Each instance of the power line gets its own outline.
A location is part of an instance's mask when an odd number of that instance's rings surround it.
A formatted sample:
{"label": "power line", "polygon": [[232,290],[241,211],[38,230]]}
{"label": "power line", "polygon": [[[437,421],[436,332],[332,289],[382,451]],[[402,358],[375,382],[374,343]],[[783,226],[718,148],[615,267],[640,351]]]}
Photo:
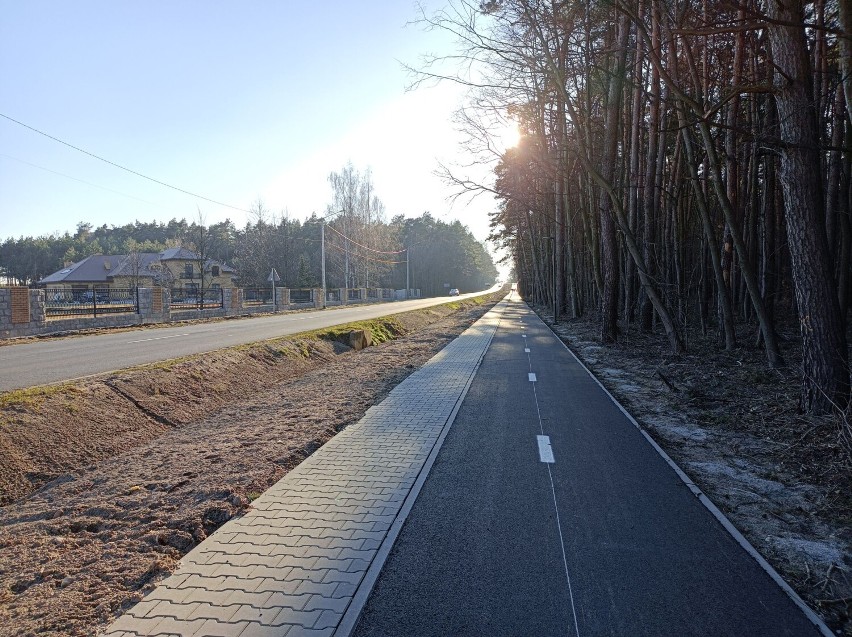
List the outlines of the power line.
{"label": "power line", "polygon": [[[364,259],[372,262],[390,264],[403,264],[407,262],[403,261],[393,261],[378,259],[363,255],[354,254],[350,252],[349,255],[360,259]],[[338,246],[331,243],[326,243],[326,247],[336,250],[344,255],[347,251],[343,248]]]}
{"label": "power line", "polygon": [[342,233],[337,230],[331,225],[327,225],[327,227],[351,243],[357,246],[375,253],[382,254],[400,254],[406,251],[405,250],[393,251],[382,251],[373,249],[356,242]]}
{"label": "power line", "polygon": [[153,206],[164,209],[160,205],[131,195],[80,179],[27,161],[1,153],[0,157],[15,161],[65,178],[93,187],[116,194]]}
{"label": "power line", "polygon": [[221,206],[246,213],[251,214],[251,211],[247,210],[221,202],[212,199],[186,190],[145,175],[104,158],[64,141],[6,115],[0,112],[0,116],[23,127],[54,141],[122,170],[157,184],[202,200]]}

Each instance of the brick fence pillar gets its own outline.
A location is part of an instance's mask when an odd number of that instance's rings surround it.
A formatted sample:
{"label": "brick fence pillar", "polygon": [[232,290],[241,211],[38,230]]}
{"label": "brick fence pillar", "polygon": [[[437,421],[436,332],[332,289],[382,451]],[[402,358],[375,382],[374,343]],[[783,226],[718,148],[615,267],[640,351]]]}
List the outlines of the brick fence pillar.
{"label": "brick fence pillar", "polygon": [[226,290],[226,294],[230,293],[230,303],[225,306],[229,309],[229,313],[238,314],[243,310],[244,296],[244,290],[241,288],[231,288]]}
{"label": "brick fence pillar", "polygon": [[290,288],[280,288],[276,287],[275,291],[277,299],[277,305],[278,309],[288,309],[290,304]]}
{"label": "brick fence pillar", "polygon": [[14,325],[28,324],[31,320],[30,293],[29,289],[25,287],[14,287],[9,288],[11,312],[10,317],[11,323]]}
{"label": "brick fence pillar", "polygon": [[232,300],[233,294],[233,288],[222,288],[221,290],[222,298],[222,308],[225,312],[226,315],[230,315],[234,313],[233,310],[233,304]]}
{"label": "brick fence pillar", "polygon": [[160,322],[168,320],[169,314],[169,294],[167,290],[159,286],[155,286],[150,288],[138,288],[139,308],[139,314],[142,318],[143,322]]}
{"label": "brick fence pillar", "polygon": [[162,304],[162,311],[163,319],[166,320],[170,319],[171,307],[171,301],[172,297],[170,288],[160,288],[161,292]]}
{"label": "brick fence pillar", "polygon": [[5,338],[24,336],[35,333],[46,325],[45,301],[45,292],[41,290],[35,290],[20,286],[9,286],[0,288],[0,337]]}
{"label": "brick fence pillar", "polygon": [[[157,288],[138,288],[136,293],[138,300],[138,313],[143,319],[152,318],[154,311],[155,300]],[[159,301],[160,313],[162,306],[162,298],[160,295]]]}

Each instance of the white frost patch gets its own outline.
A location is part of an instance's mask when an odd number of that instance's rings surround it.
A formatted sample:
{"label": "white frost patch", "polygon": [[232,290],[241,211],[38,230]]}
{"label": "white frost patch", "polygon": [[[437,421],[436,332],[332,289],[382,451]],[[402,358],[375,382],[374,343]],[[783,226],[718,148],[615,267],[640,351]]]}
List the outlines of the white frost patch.
{"label": "white frost patch", "polygon": [[595,375],[602,379],[608,387],[612,389],[617,393],[630,394],[634,394],[642,392],[647,389],[637,382],[636,376],[624,370],[609,368],[603,368],[595,371]]}
{"label": "white frost patch", "polygon": [[702,427],[685,425],[680,423],[659,419],[661,420],[653,420],[648,423],[665,436],[669,438],[679,438],[698,442],[702,442],[706,440],[708,436],[708,432]]}
{"label": "white frost patch", "polygon": [[842,567],[847,565],[846,558],[849,554],[849,547],[843,540],[830,535],[830,529],[812,517],[804,525],[795,522],[791,514],[796,508],[804,512],[813,510],[814,503],[820,502],[823,497],[816,487],[802,485],[790,486],[755,475],[752,465],[740,459],[730,459],[733,466],[716,461],[688,462],[690,469],[701,474],[703,479],[714,484],[717,492],[725,498],[725,502],[738,526],[742,524],[779,555],[791,563],[802,562],[809,564],[811,569],[824,571],[832,564]]}
{"label": "white frost patch", "polygon": [[576,348],[580,356],[584,361],[587,366],[592,367],[598,364],[598,358],[602,351],[601,346],[589,345],[584,346],[580,345]]}
{"label": "white frost patch", "polygon": [[802,554],[812,566],[816,564],[826,568],[831,564],[842,566],[844,553],[842,548],[835,543],[827,541],[814,541],[795,536],[789,537],[780,537],[770,536],[766,538],[775,548],[785,553],[795,553]]}
{"label": "white frost patch", "polygon": [[737,484],[748,487],[756,495],[762,495],[768,497],[787,496],[791,495],[791,490],[783,484],[779,482],[759,477],[746,468],[748,464],[742,461],[732,459],[731,462],[741,465],[742,469],[735,468],[724,462],[715,461],[697,462],[690,462],[689,465],[699,472],[709,475],[733,488]]}
{"label": "white frost patch", "polygon": [[638,393],[644,391],[645,388],[635,384],[630,383],[626,383],[618,382],[617,387],[618,391],[625,393]]}

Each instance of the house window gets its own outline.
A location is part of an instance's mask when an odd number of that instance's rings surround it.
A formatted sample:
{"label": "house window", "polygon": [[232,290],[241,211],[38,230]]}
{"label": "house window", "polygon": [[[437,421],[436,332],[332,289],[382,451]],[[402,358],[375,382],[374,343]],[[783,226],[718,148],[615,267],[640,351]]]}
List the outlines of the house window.
{"label": "house window", "polygon": [[212,276],[216,277],[220,276],[220,270],[219,266],[215,265],[213,265],[211,269],[212,275]]}
{"label": "house window", "polygon": [[186,263],[184,267],[184,274],[186,278],[193,278],[194,275],[193,270],[193,264],[189,263]]}

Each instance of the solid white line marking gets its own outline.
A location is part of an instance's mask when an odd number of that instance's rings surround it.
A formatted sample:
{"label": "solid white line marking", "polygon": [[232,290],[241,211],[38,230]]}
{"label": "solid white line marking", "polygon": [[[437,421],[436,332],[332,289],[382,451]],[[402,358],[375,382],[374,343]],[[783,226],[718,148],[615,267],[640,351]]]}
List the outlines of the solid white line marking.
{"label": "solid white line marking", "polygon": [[524,349],[525,353],[530,353],[530,348],[526,348]]}
{"label": "solid white line marking", "polygon": [[132,344],[152,341],[163,340],[177,337],[188,336],[191,334],[189,333],[182,333],[184,334],[179,334],[159,337],[130,341],[129,340],[128,344]]}
{"label": "solid white line marking", "polygon": [[528,337],[526,336],[528,335],[524,334],[521,336],[526,339]]}
{"label": "solid white line marking", "polygon": [[537,382],[536,374],[534,373],[528,373],[528,378],[530,382]]}
{"label": "solid white line marking", "polygon": [[555,462],[554,456],[549,436],[543,435],[537,435],[538,450],[541,462],[550,464]]}

